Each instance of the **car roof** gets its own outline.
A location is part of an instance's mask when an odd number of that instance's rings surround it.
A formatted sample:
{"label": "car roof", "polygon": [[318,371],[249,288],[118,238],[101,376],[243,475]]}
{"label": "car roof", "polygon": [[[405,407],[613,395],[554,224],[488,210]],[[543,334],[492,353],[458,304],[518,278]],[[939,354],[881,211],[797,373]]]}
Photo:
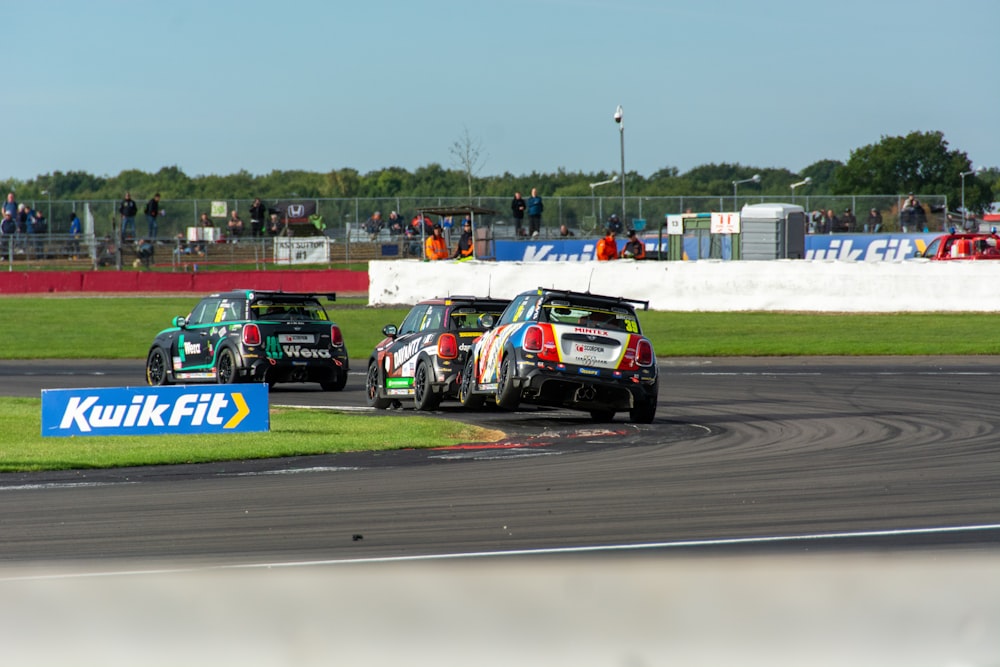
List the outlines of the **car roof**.
{"label": "car roof", "polygon": [[641,306],[643,310],[648,310],[648,301],[639,300],[613,296],[595,294],[588,292],[580,292],[539,287],[538,289],[522,292],[519,296],[539,295],[545,300],[556,298],[577,299],[605,303],[609,305],[625,306],[631,308]]}
{"label": "car roof", "polygon": [[416,305],[442,305],[451,306],[474,305],[495,306],[503,307],[510,303],[510,299],[494,297],[483,297],[460,295],[456,295],[447,297],[427,299],[419,301]]}
{"label": "car roof", "polygon": [[279,290],[234,289],[229,291],[214,293],[205,298],[211,297],[215,298],[248,299],[273,298],[318,298],[322,297],[332,301],[336,301],[336,293],[330,293],[287,292]]}

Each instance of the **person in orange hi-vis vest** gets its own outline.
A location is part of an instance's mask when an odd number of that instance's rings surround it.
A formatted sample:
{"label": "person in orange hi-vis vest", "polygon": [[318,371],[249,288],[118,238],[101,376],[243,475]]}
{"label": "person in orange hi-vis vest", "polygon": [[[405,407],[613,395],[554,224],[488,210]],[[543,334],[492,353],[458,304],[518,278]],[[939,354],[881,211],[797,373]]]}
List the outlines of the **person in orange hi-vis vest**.
{"label": "person in orange hi-vis vest", "polygon": [[435,224],[433,227],[432,235],[425,240],[425,258],[429,261],[448,259],[450,255],[446,242],[442,234],[442,228],[440,224]]}
{"label": "person in orange hi-vis vest", "polygon": [[606,231],[606,235],[598,241],[595,256],[598,261],[605,261],[618,259],[619,255],[617,246],[615,230],[609,228]]}

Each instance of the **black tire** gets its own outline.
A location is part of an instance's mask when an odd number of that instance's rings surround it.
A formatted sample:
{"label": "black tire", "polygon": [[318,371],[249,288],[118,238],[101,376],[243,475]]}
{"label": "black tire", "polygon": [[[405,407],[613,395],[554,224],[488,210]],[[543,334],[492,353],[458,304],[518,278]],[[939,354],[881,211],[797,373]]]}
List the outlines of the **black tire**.
{"label": "black tire", "polygon": [[485,402],[485,397],[481,394],[472,393],[475,382],[475,361],[471,354],[462,372],[461,381],[459,385],[458,399],[462,406],[468,409],[478,410],[482,408]]}
{"label": "black tire", "polygon": [[172,384],[169,375],[169,363],[167,353],[161,348],[157,347],[152,349],[148,356],[146,366],[146,375],[147,383],[152,386],[164,386]]}
{"label": "black tire", "polygon": [[616,412],[612,410],[591,410],[590,414],[593,421],[599,423],[608,423],[613,421]]}
{"label": "black tire", "polygon": [[239,380],[238,369],[235,356],[232,350],[227,347],[220,351],[217,361],[216,374],[218,384],[227,385],[237,384]]}
{"label": "black tire", "polygon": [[440,394],[434,393],[431,385],[434,375],[433,370],[429,362],[426,359],[419,362],[415,371],[413,387],[414,391],[414,402],[416,410],[421,411],[428,411],[436,409],[440,405],[441,399]]}
{"label": "black tire", "polygon": [[496,402],[499,407],[509,410],[513,410],[518,407],[520,400],[519,392],[514,385],[515,366],[512,353],[507,353],[502,359],[499,373],[496,397]]}
{"label": "black tire", "polygon": [[369,407],[381,410],[387,410],[392,400],[378,396],[381,388],[379,367],[376,361],[372,360],[369,364],[366,376],[366,402]]}
{"label": "black tire", "polygon": [[324,391],[341,391],[345,388],[347,381],[347,373],[343,370],[339,370],[332,381],[319,383]]}
{"label": "black tire", "polygon": [[655,417],[657,407],[658,391],[654,391],[645,401],[638,401],[635,406],[630,411],[630,421],[634,423],[648,424],[653,422]]}

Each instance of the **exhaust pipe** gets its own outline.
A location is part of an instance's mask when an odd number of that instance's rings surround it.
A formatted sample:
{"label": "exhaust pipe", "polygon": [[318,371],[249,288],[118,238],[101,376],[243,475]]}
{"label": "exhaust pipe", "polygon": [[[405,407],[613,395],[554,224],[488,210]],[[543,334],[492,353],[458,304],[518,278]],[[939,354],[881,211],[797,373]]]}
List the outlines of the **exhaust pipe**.
{"label": "exhaust pipe", "polygon": [[593,401],[596,396],[596,389],[590,385],[584,385],[577,389],[574,396],[574,401],[581,402],[586,402]]}

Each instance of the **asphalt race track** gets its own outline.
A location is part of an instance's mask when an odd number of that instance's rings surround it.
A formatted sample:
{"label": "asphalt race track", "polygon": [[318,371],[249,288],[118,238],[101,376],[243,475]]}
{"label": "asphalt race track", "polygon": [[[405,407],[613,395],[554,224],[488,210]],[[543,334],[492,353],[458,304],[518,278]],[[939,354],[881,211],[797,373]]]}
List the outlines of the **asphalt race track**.
{"label": "asphalt race track", "polygon": [[[762,651],[772,664],[996,664],[999,628],[1000,436],[995,415],[1000,395],[1000,361],[993,358],[661,359],[661,396],[654,425],[594,424],[576,412],[527,408],[511,414],[488,409],[472,419],[509,434],[504,442],[455,448],[112,471],[0,475],[0,587],[82,572],[109,577],[126,573],[216,573],[213,585],[245,590],[229,577],[263,568],[310,573],[312,583],[329,576],[351,596],[354,619],[359,599],[427,604],[431,582],[463,592],[443,597],[445,613],[500,613],[469,590],[487,585],[490,595],[526,614],[525,599],[563,600],[547,637],[559,645],[588,622],[565,626],[601,593],[609,632],[634,633],[627,639],[583,642],[583,654],[562,664],[658,664],[659,657],[698,659],[721,625],[735,641],[709,653],[717,662]],[[0,395],[37,396],[42,388],[141,384],[142,362],[0,362]],[[639,624],[648,596],[726,608],[713,630],[700,630],[697,611],[686,634]],[[327,394],[314,385],[279,385],[271,395],[272,404],[364,410],[362,364],[357,362],[346,391]],[[793,624],[802,608],[854,638],[853,649],[837,643],[818,655],[811,625],[795,640],[757,616]],[[492,664],[555,664],[550,660],[528,661],[509,645]],[[436,414],[456,420],[470,415],[448,403]],[[886,633],[921,637],[904,646],[886,642]],[[384,665],[403,657],[410,664],[425,664],[408,653],[388,652]],[[203,590],[186,577],[172,590]],[[502,566],[532,563],[514,577]],[[905,616],[932,598],[925,616]],[[606,617],[619,604],[629,612]],[[880,622],[886,632],[866,634]]]}

